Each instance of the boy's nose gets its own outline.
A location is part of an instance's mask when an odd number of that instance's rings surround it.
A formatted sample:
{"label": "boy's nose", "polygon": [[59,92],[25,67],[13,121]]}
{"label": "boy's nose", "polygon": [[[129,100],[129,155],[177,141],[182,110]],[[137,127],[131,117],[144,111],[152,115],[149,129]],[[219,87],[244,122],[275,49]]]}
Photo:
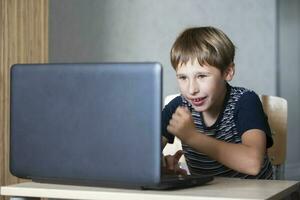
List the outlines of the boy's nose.
{"label": "boy's nose", "polygon": [[192,96],[193,95],[199,92],[199,88],[195,81],[192,80],[189,85],[189,92]]}

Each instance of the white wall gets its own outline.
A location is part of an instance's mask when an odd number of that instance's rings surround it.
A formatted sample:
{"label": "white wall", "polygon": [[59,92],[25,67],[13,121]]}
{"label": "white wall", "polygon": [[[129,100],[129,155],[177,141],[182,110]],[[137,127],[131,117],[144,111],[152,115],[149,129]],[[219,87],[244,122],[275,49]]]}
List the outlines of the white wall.
{"label": "white wall", "polygon": [[173,42],[179,33],[184,29],[191,26],[202,26],[211,25],[222,29],[232,40],[237,47],[236,60],[236,76],[232,84],[252,88],[259,93],[270,94],[276,94],[276,53],[275,49],[276,29],[276,0],[228,0],[224,1],[214,0],[163,0],[83,0],[50,0],[50,62],[78,62],[125,61],[160,61],[164,67],[164,95],[178,92],[174,74],[169,61],[169,51]]}

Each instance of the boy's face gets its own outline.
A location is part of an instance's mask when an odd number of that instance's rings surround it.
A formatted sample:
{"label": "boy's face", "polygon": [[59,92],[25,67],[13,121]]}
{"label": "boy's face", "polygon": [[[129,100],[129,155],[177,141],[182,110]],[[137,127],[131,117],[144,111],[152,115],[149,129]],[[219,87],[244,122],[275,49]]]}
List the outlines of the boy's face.
{"label": "boy's face", "polygon": [[218,68],[212,66],[206,65],[200,65],[197,61],[190,61],[185,64],[183,64],[177,68],[176,74],[179,85],[180,93],[186,98],[196,111],[203,112],[207,112],[214,111],[222,106],[226,93],[226,82],[232,79],[234,72],[234,68],[230,66],[229,68],[222,73]]}

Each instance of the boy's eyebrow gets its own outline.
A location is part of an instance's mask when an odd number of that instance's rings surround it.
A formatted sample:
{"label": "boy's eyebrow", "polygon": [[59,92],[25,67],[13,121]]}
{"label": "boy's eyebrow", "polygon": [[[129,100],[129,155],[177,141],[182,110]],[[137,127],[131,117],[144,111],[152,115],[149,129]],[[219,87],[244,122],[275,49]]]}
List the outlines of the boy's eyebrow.
{"label": "boy's eyebrow", "polygon": [[184,74],[176,74],[177,79],[179,77],[186,77],[186,75]]}
{"label": "boy's eyebrow", "polygon": [[[208,75],[211,73],[209,72],[199,72],[195,73],[195,75]],[[186,76],[186,74],[183,74],[179,73],[175,75],[178,77],[179,76]]]}
{"label": "boy's eyebrow", "polygon": [[200,75],[198,74],[205,75],[209,75],[211,73],[209,72],[198,72],[195,74]]}

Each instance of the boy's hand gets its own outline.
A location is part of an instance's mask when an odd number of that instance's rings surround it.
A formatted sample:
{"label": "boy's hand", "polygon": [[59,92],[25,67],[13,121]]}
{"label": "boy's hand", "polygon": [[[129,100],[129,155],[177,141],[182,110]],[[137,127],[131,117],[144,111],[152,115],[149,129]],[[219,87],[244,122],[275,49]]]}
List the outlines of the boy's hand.
{"label": "boy's hand", "polygon": [[174,155],[168,155],[163,158],[164,159],[163,172],[165,174],[172,174],[183,175],[187,175],[187,171],[183,169],[180,168],[179,164],[179,160],[182,155],[183,155],[183,151],[182,150],[178,150]]}
{"label": "boy's hand", "polygon": [[186,140],[190,138],[196,130],[191,113],[190,112],[187,107],[178,107],[175,112],[172,116],[171,120],[169,121],[169,125],[167,126],[167,130],[171,133],[176,136],[182,141],[186,143]]}

